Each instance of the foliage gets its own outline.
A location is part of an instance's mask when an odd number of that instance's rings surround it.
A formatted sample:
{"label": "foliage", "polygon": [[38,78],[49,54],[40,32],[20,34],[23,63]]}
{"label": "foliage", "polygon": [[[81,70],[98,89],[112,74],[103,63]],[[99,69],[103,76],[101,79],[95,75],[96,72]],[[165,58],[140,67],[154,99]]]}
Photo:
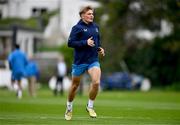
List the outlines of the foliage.
{"label": "foliage", "polygon": [[[119,64],[122,60],[126,61],[131,73],[134,72],[149,77],[154,85],[168,85],[180,81],[178,74],[180,74],[179,68],[180,66],[180,59],[179,55],[180,51],[180,39],[178,34],[180,33],[180,25],[179,21],[180,16],[177,16],[180,14],[178,10],[180,6],[179,0],[143,0],[145,1],[137,0],[100,0],[102,6],[96,10],[96,20],[99,24],[101,28],[102,44],[105,49],[106,57],[103,59],[102,66],[103,71],[107,72],[111,72],[123,70]],[[152,32],[156,33],[160,32],[162,28],[161,24],[162,20],[169,22],[172,26],[172,32],[167,36],[160,36],[150,41],[136,37],[135,35],[129,35],[131,31],[135,31],[138,29],[146,29]]]}
{"label": "foliage", "polygon": [[156,72],[154,72],[157,76],[156,83],[159,82],[161,82],[161,85],[165,85],[172,84],[172,83],[180,81],[180,76],[179,78],[180,70],[180,37],[176,37],[173,35],[169,36],[162,39],[158,38],[156,39],[154,44],[152,46],[152,50],[154,50],[154,54],[155,53],[151,63],[152,66],[156,66]]}
{"label": "foliage", "polygon": [[72,66],[73,58],[73,49],[68,47],[65,43],[64,45],[61,45],[58,50],[60,50],[58,51],[64,55],[65,63],[66,61],[67,65],[68,69],[70,70],[71,64]]}
{"label": "foliage", "polygon": [[36,29],[40,29],[44,27],[48,24],[49,20],[50,17],[56,14],[57,14],[57,10],[55,10],[55,11],[43,13],[43,14],[37,17],[32,17],[27,19],[15,18],[9,18],[1,19],[0,22],[0,26],[6,27],[11,26],[17,24],[15,25],[19,25],[22,26]]}
{"label": "foliage", "polygon": [[50,17],[54,16],[54,15],[58,14],[58,10],[54,10],[54,11],[44,13],[39,17],[42,21],[43,25],[43,27],[46,27],[48,24]]}
{"label": "foliage", "polygon": [[178,82],[176,83],[171,84],[173,85],[168,85],[166,88],[167,91],[175,91],[179,92],[180,90],[180,83]]}
{"label": "foliage", "polygon": [[11,18],[1,19],[0,21],[0,25],[5,27],[6,26],[11,26],[15,24],[18,25],[25,26],[26,27],[37,28],[38,22],[37,24],[37,19],[33,17],[34,18],[25,19],[15,18]]}
{"label": "foliage", "polygon": [[[120,15],[125,15],[124,13],[127,7],[127,5],[126,3],[121,1],[119,1],[115,2],[103,3],[104,9],[103,7],[96,10],[96,18],[97,22],[99,22],[101,29],[100,29],[102,34],[101,39],[102,45],[105,49],[106,56],[104,57],[102,65],[102,70],[106,72],[110,72],[121,69],[120,65],[120,61],[121,61],[124,55],[123,53],[126,51],[124,47],[123,36],[125,33],[124,31],[126,30],[125,25],[123,26],[122,24],[126,21],[122,18],[119,18]],[[107,16],[105,15],[108,15],[109,16],[107,21],[101,22],[101,15]],[[109,68],[106,68],[107,67]]]}
{"label": "foliage", "polygon": [[180,47],[179,36],[174,34],[174,35],[169,36],[162,38],[156,38],[154,42],[155,43],[147,44],[143,48],[137,49],[135,51],[127,53],[126,58],[127,59],[125,59],[131,71],[135,71],[138,73],[143,74],[151,79],[153,84],[164,85],[169,85],[175,82],[176,82],[180,81],[180,76],[179,78],[180,70]]}

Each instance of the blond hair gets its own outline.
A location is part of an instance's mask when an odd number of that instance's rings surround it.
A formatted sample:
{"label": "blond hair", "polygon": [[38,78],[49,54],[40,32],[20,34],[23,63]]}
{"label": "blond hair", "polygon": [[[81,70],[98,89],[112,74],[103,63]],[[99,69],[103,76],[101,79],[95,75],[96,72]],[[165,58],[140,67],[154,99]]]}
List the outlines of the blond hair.
{"label": "blond hair", "polygon": [[94,9],[90,6],[84,6],[86,7],[82,7],[79,12],[80,17],[82,17],[80,16],[90,10],[94,11]]}

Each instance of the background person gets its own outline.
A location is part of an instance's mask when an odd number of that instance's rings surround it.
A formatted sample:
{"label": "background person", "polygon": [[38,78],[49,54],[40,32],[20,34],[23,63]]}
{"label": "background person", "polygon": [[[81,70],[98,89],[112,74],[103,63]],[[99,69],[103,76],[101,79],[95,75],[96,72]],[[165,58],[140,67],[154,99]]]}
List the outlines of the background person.
{"label": "background person", "polygon": [[63,91],[64,93],[63,88],[63,80],[67,72],[67,69],[66,64],[63,59],[64,58],[59,58],[59,62],[57,64],[57,79],[55,88],[54,93],[55,97],[60,91],[61,95],[63,95]]}
{"label": "background person", "polygon": [[72,84],[70,88],[67,101],[67,105],[65,115],[65,119],[70,121],[72,117],[72,113],[73,101],[75,97],[77,88],[79,86],[82,75],[86,70],[90,76],[91,80],[91,85],[89,93],[89,98],[88,103],[86,109],[89,113],[90,117],[96,118],[97,116],[96,112],[94,110],[93,106],[96,96],[97,96],[100,82],[101,72],[100,65],[98,59],[98,53],[104,56],[105,55],[104,50],[101,46],[100,43],[99,28],[93,21],[94,17],[93,8],[89,7],[91,6],[85,6],[79,13],[81,20],[74,26],[73,27],[68,40],[68,46],[74,48],[74,61],[72,67]]}
{"label": "background person", "polygon": [[22,98],[22,91],[21,80],[24,76],[25,66],[26,68],[27,62],[28,64],[27,58],[24,52],[21,51],[19,45],[17,44],[14,45],[14,50],[9,54],[8,59],[10,70],[12,71],[11,80],[13,83],[17,81],[18,85],[17,96],[19,99]]}
{"label": "background person", "polygon": [[25,68],[25,76],[28,80],[28,88],[30,96],[35,97],[36,95],[36,86],[37,80],[39,76],[39,69],[37,63],[31,58],[28,62],[27,66]]}

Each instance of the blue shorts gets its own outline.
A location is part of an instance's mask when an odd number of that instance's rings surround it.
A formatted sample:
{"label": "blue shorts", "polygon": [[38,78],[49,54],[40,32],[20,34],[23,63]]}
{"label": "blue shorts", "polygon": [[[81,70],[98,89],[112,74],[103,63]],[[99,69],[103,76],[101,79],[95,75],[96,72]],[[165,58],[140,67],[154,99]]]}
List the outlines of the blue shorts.
{"label": "blue shorts", "polygon": [[15,72],[17,73],[12,73],[11,78],[11,80],[20,80],[24,77],[24,73],[22,72]]}
{"label": "blue shorts", "polygon": [[81,75],[86,71],[93,67],[100,67],[100,66],[99,62],[95,61],[97,62],[94,62],[90,64],[83,64],[77,65],[73,64],[72,67],[72,76],[80,76]]}

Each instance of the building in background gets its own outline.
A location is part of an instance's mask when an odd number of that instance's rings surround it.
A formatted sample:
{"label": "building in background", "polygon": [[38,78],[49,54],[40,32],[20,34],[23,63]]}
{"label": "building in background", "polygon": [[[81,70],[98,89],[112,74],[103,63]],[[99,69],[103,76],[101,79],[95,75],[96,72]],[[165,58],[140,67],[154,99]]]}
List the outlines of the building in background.
{"label": "building in background", "polygon": [[100,6],[100,4],[98,2],[90,0],[61,0],[60,15],[60,28],[63,32],[66,38],[67,38],[70,32],[73,25],[75,25],[80,18],[79,15],[79,10],[84,6],[90,5],[91,6],[94,8],[96,8]]}
{"label": "building in background", "polygon": [[[95,1],[91,0],[0,0],[0,61],[4,63],[7,58],[8,54],[12,51],[12,44],[18,43],[21,49],[26,53],[28,57],[33,57],[37,60],[40,65],[40,70],[42,79],[46,81],[53,75],[54,69],[56,65],[56,60],[59,55],[55,53],[46,53],[48,52],[41,53],[37,53],[37,48],[40,46],[56,46],[62,44],[67,41],[67,38],[73,25],[80,19],[78,14],[81,7],[83,6],[90,5],[93,7],[98,7],[99,3]],[[21,20],[31,20],[32,18],[37,20],[37,26],[33,27],[21,24],[17,24],[14,22]],[[41,18],[44,13],[50,13],[55,12],[50,18],[47,24],[42,29],[42,22]],[[3,25],[2,20],[11,21],[10,25]],[[4,72],[3,68],[0,70]]]}
{"label": "building in background", "polygon": [[98,7],[99,3],[95,1],[89,0],[0,0],[0,19],[9,18],[16,18],[27,19],[31,17],[37,17],[42,15],[43,13],[55,11],[55,9],[58,13],[50,18],[48,25],[45,28],[43,32],[43,36],[46,43],[44,44],[51,45],[58,45],[66,41],[69,34],[72,26],[76,24],[79,19],[78,13],[81,7],[86,5],[90,5],[93,7]]}
{"label": "building in background", "polygon": [[59,5],[57,4],[59,0],[0,0],[1,1],[0,8],[1,18],[21,18],[26,19],[39,14],[47,11],[51,11],[57,9]]}
{"label": "building in background", "polygon": [[42,35],[41,31],[36,30],[34,29],[18,26],[11,26],[13,27],[9,27],[3,28],[5,27],[0,27],[0,60],[4,60],[7,59],[8,54],[12,51],[13,44],[17,43],[18,44],[20,45],[22,51],[24,51],[27,55],[29,57],[33,57],[37,50],[38,43],[39,44],[41,44],[43,39],[43,35]]}

